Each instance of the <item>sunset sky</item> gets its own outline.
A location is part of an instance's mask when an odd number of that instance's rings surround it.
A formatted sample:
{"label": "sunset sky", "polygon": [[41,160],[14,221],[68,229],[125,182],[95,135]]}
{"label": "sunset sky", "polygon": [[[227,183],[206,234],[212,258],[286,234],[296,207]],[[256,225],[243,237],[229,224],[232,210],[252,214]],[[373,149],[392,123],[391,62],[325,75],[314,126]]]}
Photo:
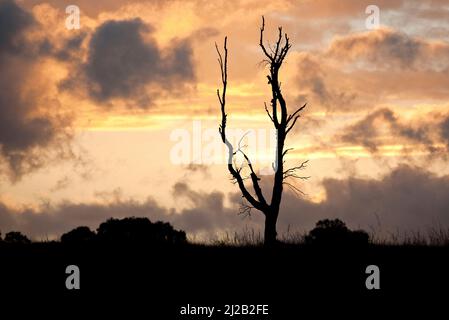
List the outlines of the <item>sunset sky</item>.
{"label": "sunset sky", "polygon": [[[19,230],[36,239],[54,238],[79,225],[86,225],[94,229],[109,217],[146,216],[153,220],[165,220],[186,231],[193,238],[209,238],[226,231],[238,231],[246,227],[257,229],[262,220],[258,211],[245,219],[237,214],[241,200],[237,186],[230,182],[218,133],[220,111],[215,90],[221,86],[215,43],[222,45],[224,37],[228,36],[229,62],[228,125],[237,140],[249,130],[248,146],[258,169],[269,166],[273,154],[270,144],[272,125],[264,110],[264,102],[269,103],[271,91],[266,79],[267,70],[258,44],[261,16],[265,16],[267,42],[274,43],[279,25],[288,33],[293,46],[281,71],[282,89],[291,113],[307,101],[307,106],[286,144],[295,149],[287,156],[287,165],[294,165],[309,159],[304,175],[311,176],[307,181],[292,181],[305,195],[299,195],[286,188],[279,220],[279,232],[309,230],[319,219],[339,217],[352,227],[380,232],[405,232],[449,225],[449,0],[402,1],[398,0],[322,0],[318,1],[234,0],[64,1],[0,0],[0,232]],[[66,26],[68,5],[77,5],[81,12],[79,29],[69,30]],[[366,7],[373,4],[380,8],[380,27],[368,30]],[[262,174],[262,184],[268,189],[271,184],[271,176]]]}

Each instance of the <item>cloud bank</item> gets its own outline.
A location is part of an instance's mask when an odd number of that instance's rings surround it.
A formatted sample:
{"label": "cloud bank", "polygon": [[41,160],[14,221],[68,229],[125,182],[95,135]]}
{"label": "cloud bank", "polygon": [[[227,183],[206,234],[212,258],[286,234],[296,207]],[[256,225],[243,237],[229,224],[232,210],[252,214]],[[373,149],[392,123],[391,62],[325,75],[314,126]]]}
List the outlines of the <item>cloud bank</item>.
{"label": "cloud bank", "polygon": [[[403,232],[420,230],[424,231],[432,227],[449,224],[449,176],[439,176],[420,168],[403,165],[379,179],[360,178],[332,179],[323,180],[326,198],[318,203],[285,192],[278,225],[280,234],[288,229],[301,231],[310,230],[318,220],[326,218],[340,218],[352,227],[365,229],[370,231],[373,226],[381,233],[392,232],[399,230]],[[13,209],[0,203],[0,224],[4,233],[10,230],[19,230],[35,238],[44,238],[48,236],[57,236],[78,226],[86,225],[94,229],[103,221],[111,217],[118,218],[132,216],[147,217],[153,220],[169,221],[177,228],[183,229],[191,235],[207,235],[212,238],[218,232],[242,230],[245,226],[260,231],[264,223],[261,214],[254,212],[250,218],[243,218],[237,214],[240,197],[237,193],[228,196],[232,206],[228,208],[225,204],[226,195],[219,191],[205,192],[194,191],[187,183],[179,182],[173,186],[173,197],[191,204],[188,208],[181,210],[163,207],[152,197],[143,202],[117,198],[109,203],[80,203],[64,202],[57,205],[45,205],[37,210],[29,209]]]}
{"label": "cloud bank", "polygon": [[49,56],[52,47],[48,39],[42,38],[30,39],[27,33],[40,27],[32,15],[11,1],[0,1],[0,145],[0,170],[8,174],[13,181],[19,179],[25,174],[43,166],[51,159],[70,156],[66,143],[70,138],[68,128],[71,119],[59,115],[59,104],[40,91],[46,89],[40,80],[38,69],[43,60]]}

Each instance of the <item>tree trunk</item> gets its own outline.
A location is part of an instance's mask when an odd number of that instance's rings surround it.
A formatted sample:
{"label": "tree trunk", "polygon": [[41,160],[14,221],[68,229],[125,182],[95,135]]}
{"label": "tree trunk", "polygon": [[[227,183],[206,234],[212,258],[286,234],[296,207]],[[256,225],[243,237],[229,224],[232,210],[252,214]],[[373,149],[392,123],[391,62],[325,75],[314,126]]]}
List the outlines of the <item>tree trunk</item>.
{"label": "tree trunk", "polygon": [[271,209],[270,211],[265,212],[265,219],[264,240],[264,245],[269,246],[276,244],[277,240],[277,236],[276,227],[278,215],[278,209],[276,213],[276,211]]}
{"label": "tree trunk", "polygon": [[[265,110],[277,131],[277,139],[276,162],[271,202],[268,202],[263,195],[259,182],[260,178],[257,175],[247,155],[239,147],[236,151],[231,142],[227,139],[226,134],[227,115],[226,110],[227,70],[227,58],[228,54],[227,45],[227,36],[224,40],[224,50],[223,55],[216,44],[216,47],[221,73],[223,88],[221,92],[217,89],[217,94],[221,110],[221,123],[219,127],[219,131],[223,143],[227,146],[228,152],[228,170],[239,187],[243,196],[250,204],[243,209],[254,208],[264,213],[265,217],[264,244],[269,246],[277,243],[277,237],[276,226],[282,197],[284,180],[287,177],[304,178],[295,175],[295,170],[299,170],[303,168],[304,162],[301,166],[292,168],[284,171],[284,157],[290,149],[284,150],[284,146],[286,137],[289,132],[294,126],[299,116],[299,112],[304,109],[305,105],[289,115],[286,102],[281,91],[281,84],[279,80],[279,71],[288,52],[291,47],[288,36],[282,33],[282,28],[279,28],[279,34],[278,39],[274,46],[267,49],[263,43],[263,35],[265,24],[264,18],[262,16],[262,25],[260,29],[260,46],[265,56],[270,68],[270,73],[266,76],[271,87],[272,94],[271,105],[272,110],[271,113],[265,103]],[[255,194],[254,197],[245,185],[245,178],[241,175],[240,170],[234,162],[235,156],[239,152],[242,154],[251,172],[250,176]]]}

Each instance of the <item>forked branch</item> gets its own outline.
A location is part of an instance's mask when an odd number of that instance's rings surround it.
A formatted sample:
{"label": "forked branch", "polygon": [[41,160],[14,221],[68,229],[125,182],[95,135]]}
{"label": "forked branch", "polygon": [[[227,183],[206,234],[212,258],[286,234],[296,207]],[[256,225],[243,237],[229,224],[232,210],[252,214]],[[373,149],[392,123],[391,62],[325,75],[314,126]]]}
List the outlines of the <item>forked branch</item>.
{"label": "forked branch", "polygon": [[[227,75],[227,59],[228,55],[227,44],[227,37],[225,37],[223,48],[223,54],[219,49],[217,44],[215,44],[218,55],[218,61],[220,66],[222,82],[222,90],[220,95],[220,89],[217,89],[217,95],[220,103],[222,120],[219,130],[223,143],[227,146],[228,152],[228,170],[237,183],[241,191],[243,196],[253,207],[262,211],[266,210],[267,204],[259,184],[260,179],[255,172],[251,163],[247,155],[242,151],[239,142],[239,147],[236,152],[231,143],[226,136],[226,126],[227,122],[226,105]],[[257,199],[251,195],[251,194],[247,189],[244,183],[244,179],[241,174],[241,169],[234,167],[234,157],[237,152],[241,152],[251,171],[250,176]]]}

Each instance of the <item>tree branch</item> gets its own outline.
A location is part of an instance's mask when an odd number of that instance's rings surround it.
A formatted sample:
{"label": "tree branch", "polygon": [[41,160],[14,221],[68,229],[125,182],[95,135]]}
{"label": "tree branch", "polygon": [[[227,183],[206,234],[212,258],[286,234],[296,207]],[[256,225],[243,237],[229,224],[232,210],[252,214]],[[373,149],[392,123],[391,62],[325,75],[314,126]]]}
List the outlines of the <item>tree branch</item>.
{"label": "tree branch", "polygon": [[283,157],[284,156],[290,151],[294,149],[295,148],[290,148],[286,149],[283,153]]}
{"label": "tree branch", "polygon": [[307,103],[305,103],[302,107],[298,108],[293,114],[289,115],[287,119],[287,123],[289,123],[293,117],[300,112],[306,107]]}
{"label": "tree branch", "polygon": [[240,140],[238,146],[238,150],[235,152],[240,152],[243,156],[251,172],[250,176],[251,178],[254,190],[259,201],[262,205],[267,206],[267,204],[259,184],[260,179],[257,175],[254,170],[251,162],[249,158],[246,154],[242,149],[241,147],[241,143],[244,138],[248,133],[248,131]]}
{"label": "tree branch", "polygon": [[259,44],[262,50],[265,55],[269,60],[271,63],[273,60],[273,59],[271,55],[268,52],[265,47],[263,43],[263,34],[265,27],[265,20],[263,15],[262,18],[262,25],[260,29],[260,40]]}
{"label": "tree branch", "polygon": [[292,177],[301,179],[305,180],[310,178],[310,176],[298,176],[296,173],[296,171],[300,170],[304,170],[307,166],[307,164],[309,160],[305,160],[307,161],[304,161],[298,166],[290,168],[284,171],[283,174],[284,179],[288,177]]}
{"label": "tree branch", "polygon": [[265,110],[271,121],[274,123],[274,120],[270,113],[269,113],[266,103],[264,103],[265,107]]}
{"label": "tree branch", "polygon": [[305,195],[305,193],[295,186],[287,182],[284,182],[282,183],[290,187],[294,192],[298,197],[300,195],[298,194]]}
{"label": "tree branch", "polygon": [[[221,110],[222,119],[221,124],[219,127],[219,131],[223,142],[227,147],[228,151],[228,170],[237,183],[243,195],[252,206],[263,212],[266,208],[266,204],[255,199],[247,190],[240,172],[242,168],[238,169],[234,169],[233,160],[235,154],[233,146],[226,137],[226,131],[227,115],[225,110],[226,106],[227,75],[227,59],[228,55],[227,44],[227,37],[225,37],[223,46],[224,54],[221,53],[216,43],[216,48],[218,55],[218,60],[220,67],[223,88],[221,94],[219,90],[216,91],[219,99]],[[256,195],[258,193],[257,189],[261,190],[258,184],[254,185],[254,179],[258,177],[251,174],[252,181],[256,191]]]}

